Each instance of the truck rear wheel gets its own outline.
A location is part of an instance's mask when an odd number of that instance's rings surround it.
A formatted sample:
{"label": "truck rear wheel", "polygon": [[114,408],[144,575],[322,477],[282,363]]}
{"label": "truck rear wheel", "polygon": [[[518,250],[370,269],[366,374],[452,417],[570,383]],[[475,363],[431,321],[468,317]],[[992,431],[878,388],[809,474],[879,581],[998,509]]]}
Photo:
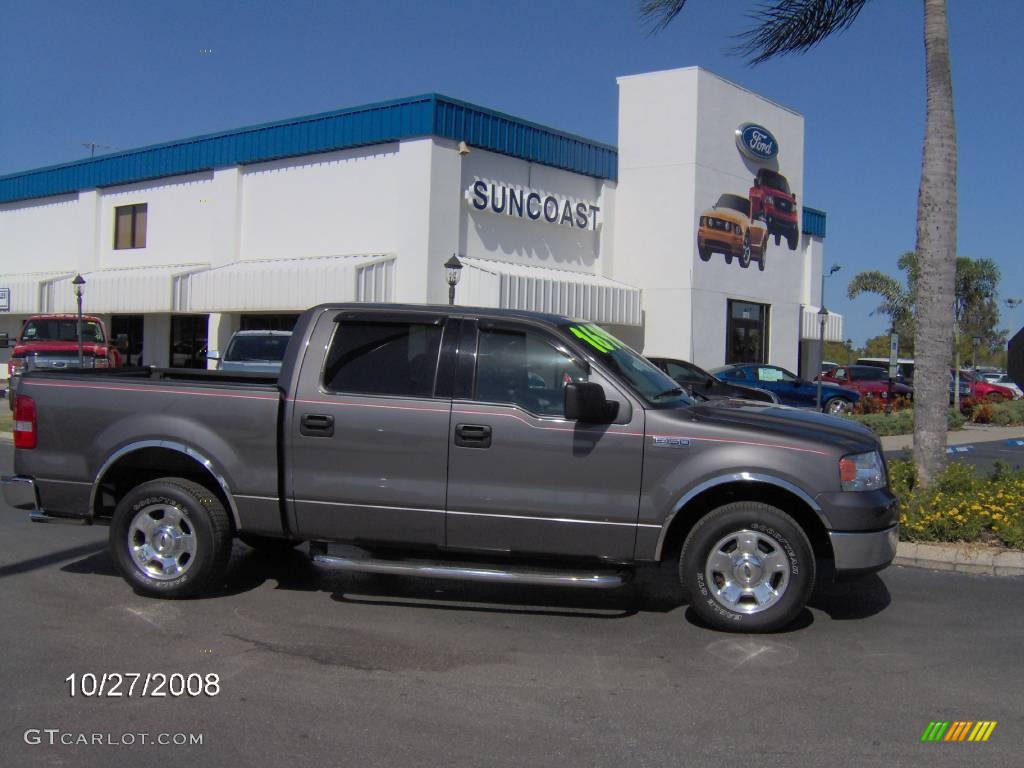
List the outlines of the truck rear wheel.
{"label": "truck rear wheel", "polygon": [[198,595],[223,577],[231,551],[231,524],[228,514],[217,497],[202,485],[180,478],[163,478],[139,485],[124,496],[116,507],[110,527],[109,542],[111,554],[122,576],[140,593],[155,597],[176,599]]}
{"label": "truck rear wheel", "polygon": [[789,625],[804,608],[813,588],[815,575],[813,551],[805,533],[788,514],[767,504],[746,501],[728,504],[712,511],[697,523],[684,543],[680,557],[680,577],[683,588],[688,592],[693,610],[713,628],[735,632],[769,632]]}

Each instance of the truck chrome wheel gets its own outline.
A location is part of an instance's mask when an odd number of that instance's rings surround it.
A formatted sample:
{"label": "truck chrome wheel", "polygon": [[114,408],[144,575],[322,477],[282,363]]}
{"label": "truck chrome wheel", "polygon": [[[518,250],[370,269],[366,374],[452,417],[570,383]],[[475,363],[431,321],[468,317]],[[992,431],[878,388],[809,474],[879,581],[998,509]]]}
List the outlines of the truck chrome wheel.
{"label": "truck chrome wheel", "polygon": [[186,515],[177,507],[165,504],[154,504],[141,509],[131,521],[128,530],[128,543],[130,554],[136,566],[152,579],[169,580],[182,576],[193,564],[196,545],[195,531]]}
{"label": "truck chrome wheel", "polygon": [[745,529],[721,538],[712,548],[705,565],[705,578],[710,592],[719,603],[729,610],[747,614],[752,614],[768,609],[782,598],[789,584],[789,559],[779,542],[765,533]]}
{"label": "truck chrome wheel", "polygon": [[175,599],[192,597],[217,584],[224,574],[232,550],[232,529],[229,515],[216,494],[206,487],[186,478],[168,477],[143,483],[127,492],[118,502],[111,520],[109,543],[112,558],[124,578],[140,593],[156,597]]}
{"label": "truck chrome wheel", "polygon": [[794,518],[778,507],[754,501],[740,501],[729,503],[705,513],[686,537],[679,558],[679,579],[690,600],[690,607],[699,618],[715,629],[738,632],[771,632],[791,624],[804,608],[810,596],[815,580],[815,555],[805,532]]}

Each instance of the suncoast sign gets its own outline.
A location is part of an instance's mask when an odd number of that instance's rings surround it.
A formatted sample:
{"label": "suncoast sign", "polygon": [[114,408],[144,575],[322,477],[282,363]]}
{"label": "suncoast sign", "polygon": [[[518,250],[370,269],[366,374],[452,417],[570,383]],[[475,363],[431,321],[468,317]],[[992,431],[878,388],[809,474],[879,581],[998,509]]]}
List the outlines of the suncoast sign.
{"label": "suncoast sign", "polygon": [[600,207],[593,201],[581,200],[538,190],[476,178],[465,194],[467,202],[474,210],[508,216],[531,221],[541,221],[575,229],[597,231]]}

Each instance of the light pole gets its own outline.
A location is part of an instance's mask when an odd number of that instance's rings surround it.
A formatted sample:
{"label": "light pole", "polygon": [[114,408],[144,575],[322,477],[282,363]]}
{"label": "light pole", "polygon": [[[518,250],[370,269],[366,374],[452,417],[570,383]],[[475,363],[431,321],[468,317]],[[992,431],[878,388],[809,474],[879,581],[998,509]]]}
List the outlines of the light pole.
{"label": "light pole", "polygon": [[852,365],[852,346],[853,342],[851,338],[848,338],[845,343],[847,351],[847,366]]}
{"label": "light pole", "polygon": [[452,256],[444,265],[447,275],[447,281],[449,288],[449,305],[454,305],[456,285],[459,283],[463,266],[454,253]]}
{"label": "light pole", "polygon": [[1021,298],[1011,297],[1004,300],[1004,302],[1010,311],[1008,321],[1010,328],[1011,337],[1014,333],[1013,320],[1013,314],[1015,309],[1020,306],[1023,300]]}
{"label": "light pole", "polygon": [[972,369],[976,376],[977,370],[977,356],[978,348],[982,340],[979,336],[973,336],[972,339]]}
{"label": "light pole", "polygon": [[77,303],[77,321],[76,332],[78,352],[78,358],[79,368],[84,368],[84,362],[82,332],[82,314],[83,288],[86,283],[85,279],[80,274],[76,274],[76,277],[72,281]]}
{"label": "light pole", "polygon": [[819,324],[819,347],[820,351],[819,356],[817,381],[816,406],[820,412],[822,401],[822,387],[821,368],[825,331],[828,315],[828,311],[823,304],[818,312]]}

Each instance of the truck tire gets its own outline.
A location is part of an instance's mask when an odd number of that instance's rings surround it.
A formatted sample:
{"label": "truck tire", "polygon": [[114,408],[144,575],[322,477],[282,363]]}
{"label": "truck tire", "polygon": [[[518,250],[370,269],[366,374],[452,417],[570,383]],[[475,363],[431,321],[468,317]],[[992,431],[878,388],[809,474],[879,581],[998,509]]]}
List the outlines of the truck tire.
{"label": "truck tire", "polygon": [[204,486],[185,479],[168,477],[144,483],[131,490],[118,503],[111,522],[109,538],[110,552],[121,574],[139,593],[154,597],[172,599],[187,598],[201,593],[217,582],[224,574],[231,551],[232,535],[230,518],[218,498]]}
{"label": "truck tire", "polygon": [[251,548],[268,555],[278,555],[286,553],[292,550],[302,542],[298,540],[287,539],[240,532],[237,537],[245,544]]}
{"label": "truck tire", "polygon": [[706,262],[710,260],[712,253],[711,249],[709,248],[698,246],[698,254],[701,260]]}
{"label": "truck tire", "polygon": [[752,246],[751,241],[750,232],[748,229],[744,235],[742,246],[742,250],[739,256],[739,262],[741,267],[745,269],[750,266],[752,255]]}
{"label": "truck tire", "polygon": [[684,542],[679,561],[679,574],[682,585],[690,597],[690,605],[700,618],[716,629],[737,632],[770,632],[790,624],[804,608],[814,586],[815,566],[813,551],[806,535],[794,519],[778,508],[758,502],[743,501],[731,503],[715,509],[699,520]]}

